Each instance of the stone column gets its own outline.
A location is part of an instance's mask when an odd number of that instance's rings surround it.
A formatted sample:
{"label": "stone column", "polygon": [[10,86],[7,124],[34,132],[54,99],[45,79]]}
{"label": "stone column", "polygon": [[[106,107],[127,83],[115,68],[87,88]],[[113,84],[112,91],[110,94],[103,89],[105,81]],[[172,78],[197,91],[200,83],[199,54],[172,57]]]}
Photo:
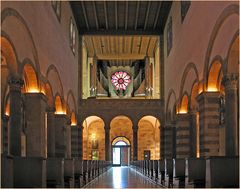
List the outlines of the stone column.
{"label": "stone column", "polygon": [[177,114],[176,117],[176,158],[185,158],[190,157],[190,124],[189,119],[190,121],[190,116],[187,112],[186,114]]}
{"label": "stone column", "polygon": [[9,127],[10,131],[10,154],[16,156],[21,156],[21,139],[22,121],[22,107],[21,92],[21,88],[23,85],[23,80],[19,78],[15,77],[11,77],[8,82],[9,86],[10,109]]}
{"label": "stone column", "polygon": [[1,133],[2,131],[2,150],[1,152],[5,154],[8,154],[9,150],[8,148],[9,144],[9,125],[8,127],[9,121],[9,116],[5,115],[3,115],[2,118],[2,125],[1,129],[2,127]]}
{"label": "stone column", "polygon": [[79,119],[78,121],[78,126],[77,124],[78,134],[78,156],[82,161],[83,155],[83,128],[82,123]]}
{"label": "stone column", "polygon": [[238,126],[239,128],[238,117],[238,102],[239,104],[237,92],[238,92],[238,75],[236,74],[227,74],[229,75],[225,75],[223,79],[223,83],[225,87],[225,119],[226,131],[225,135],[226,143],[226,156],[235,156],[239,155],[239,133]]}
{"label": "stone column", "polygon": [[174,133],[175,128],[175,124],[174,124],[171,122],[167,123],[165,125],[164,132],[165,130],[164,139],[164,146],[165,152],[164,157],[167,158],[174,158],[174,154],[175,148],[177,146],[174,146],[174,142],[176,139]]}
{"label": "stone column", "polygon": [[108,161],[111,159],[110,156],[110,147],[111,149],[110,140],[110,125],[106,125],[104,129],[105,129],[105,160]]}
{"label": "stone column", "polygon": [[90,75],[91,79],[91,87],[90,91],[91,97],[95,97],[97,93],[97,59],[96,55],[94,55],[92,64],[91,69],[91,77]]}
{"label": "stone column", "polygon": [[67,117],[66,132],[66,148],[67,158],[71,158],[72,151],[71,142],[72,142],[71,137],[71,120]]}
{"label": "stone column", "polygon": [[220,104],[220,98],[221,94],[218,92],[202,92],[197,96],[197,100],[199,105],[199,122],[200,130],[199,128],[200,134],[200,156],[202,157],[217,156],[219,155],[219,122],[220,116],[219,112]]}
{"label": "stone column", "polygon": [[133,160],[138,160],[138,126],[136,125],[134,126],[133,127]]}
{"label": "stone column", "polygon": [[27,152],[27,156],[38,157],[46,157],[47,155],[47,126],[46,121],[47,123],[46,110],[46,102],[47,100],[43,93],[25,93],[24,95],[25,99],[24,103],[25,107],[25,113],[27,145],[26,152]]}
{"label": "stone column", "polygon": [[48,107],[47,110],[47,138],[48,136],[47,141],[47,156],[50,157],[55,157],[55,118],[54,111],[55,113],[55,108],[52,108]]}
{"label": "stone column", "polygon": [[58,157],[66,158],[67,156],[67,147],[66,149],[67,141],[67,123],[68,119],[67,115],[63,114],[55,114],[55,156]]}
{"label": "stone column", "polygon": [[71,125],[71,149],[72,157],[77,157],[79,156],[78,147],[79,143],[78,145],[79,142],[77,141],[79,140],[78,127],[77,125]]}
{"label": "stone column", "polygon": [[197,133],[197,114],[196,116],[197,112],[196,111],[192,111],[189,113],[190,123],[190,129],[189,127],[190,131],[190,157],[196,157],[197,155],[197,136],[198,138]]}
{"label": "stone column", "polygon": [[165,125],[162,123],[161,122],[160,129],[160,156],[161,154],[160,159],[161,159],[165,157]]}

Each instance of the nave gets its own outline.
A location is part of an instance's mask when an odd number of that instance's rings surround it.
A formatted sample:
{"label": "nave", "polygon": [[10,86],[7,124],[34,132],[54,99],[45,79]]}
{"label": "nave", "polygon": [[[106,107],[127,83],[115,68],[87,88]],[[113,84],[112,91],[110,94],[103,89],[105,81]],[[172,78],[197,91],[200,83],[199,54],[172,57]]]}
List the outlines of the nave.
{"label": "nave", "polygon": [[106,172],[95,179],[83,188],[160,188],[160,185],[158,185],[154,183],[140,173],[136,171],[132,168],[127,166],[123,166],[119,167],[113,167],[111,168]]}

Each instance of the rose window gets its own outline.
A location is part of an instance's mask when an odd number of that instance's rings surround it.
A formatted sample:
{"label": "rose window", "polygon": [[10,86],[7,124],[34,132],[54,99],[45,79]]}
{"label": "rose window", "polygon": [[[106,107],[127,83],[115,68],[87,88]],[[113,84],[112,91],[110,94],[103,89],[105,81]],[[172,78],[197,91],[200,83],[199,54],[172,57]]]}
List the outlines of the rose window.
{"label": "rose window", "polygon": [[131,81],[130,76],[128,75],[129,74],[123,71],[119,71],[117,72],[116,72],[112,75],[111,80],[112,84],[115,86],[116,90],[126,90],[127,87]]}

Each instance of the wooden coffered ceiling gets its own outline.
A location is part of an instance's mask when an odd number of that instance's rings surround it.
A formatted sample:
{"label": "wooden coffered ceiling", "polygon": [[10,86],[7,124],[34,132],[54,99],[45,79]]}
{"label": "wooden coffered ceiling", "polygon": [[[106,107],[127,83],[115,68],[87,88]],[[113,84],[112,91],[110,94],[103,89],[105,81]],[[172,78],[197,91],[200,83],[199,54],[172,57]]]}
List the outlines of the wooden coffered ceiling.
{"label": "wooden coffered ceiling", "polygon": [[128,61],[132,62],[134,60],[145,59],[143,58],[147,55],[153,57],[155,52],[155,50],[158,44],[159,38],[158,36],[84,36],[84,43],[87,50],[88,54],[89,57],[93,57],[95,54],[99,60],[111,60],[114,62],[124,61],[125,65],[127,60]]}
{"label": "wooden coffered ceiling", "polygon": [[77,25],[79,33],[85,35],[90,35],[94,34],[103,35],[121,35],[125,34],[132,35],[136,34],[139,35],[160,35],[163,31],[172,3],[171,1],[70,1],[71,5]]}
{"label": "wooden coffered ceiling", "polygon": [[83,42],[87,50],[89,57],[96,55],[98,59],[108,61],[112,65],[129,65],[136,60],[142,60],[147,55],[153,57],[157,46],[159,43],[159,37],[163,32],[164,28],[172,3],[171,1],[70,1],[78,29],[79,34],[84,36],[83,38]]}

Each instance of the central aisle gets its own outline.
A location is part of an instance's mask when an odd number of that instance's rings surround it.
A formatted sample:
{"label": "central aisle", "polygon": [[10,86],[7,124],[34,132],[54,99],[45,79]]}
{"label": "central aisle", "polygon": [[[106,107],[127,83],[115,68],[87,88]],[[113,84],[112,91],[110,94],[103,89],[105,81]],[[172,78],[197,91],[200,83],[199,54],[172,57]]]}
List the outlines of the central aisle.
{"label": "central aisle", "polygon": [[97,178],[84,188],[160,188],[160,186],[153,183],[143,176],[132,169],[128,167],[113,167],[105,173],[99,177]]}

